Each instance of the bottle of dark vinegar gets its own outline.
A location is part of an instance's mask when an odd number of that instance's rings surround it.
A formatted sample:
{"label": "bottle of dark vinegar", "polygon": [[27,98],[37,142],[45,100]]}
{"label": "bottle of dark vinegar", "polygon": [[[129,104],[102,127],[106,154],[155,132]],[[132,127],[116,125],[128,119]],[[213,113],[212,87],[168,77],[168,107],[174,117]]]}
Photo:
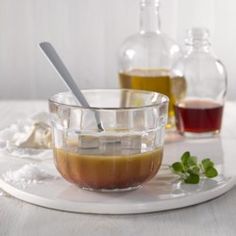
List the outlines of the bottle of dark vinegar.
{"label": "bottle of dark vinegar", "polygon": [[[217,59],[211,49],[211,45],[209,39],[209,31],[204,28],[193,28],[187,31],[186,46],[186,52],[173,68],[173,76],[172,80],[174,81],[179,78],[185,78],[186,82],[186,93],[180,97],[177,91],[178,90],[174,85],[172,93],[175,101],[176,125],[178,131],[182,134],[189,137],[208,137],[219,133],[221,129],[224,103],[227,89],[227,79],[225,67],[219,59]],[[172,83],[176,85],[178,83]]]}
{"label": "bottle of dark vinegar", "polygon": [[[143,90],[154,91],[167,95],[170,99],[169,108],[169,119],[168,126],[171,127],[173,123],[174,113],[174,109],[173,105],[174,103],[171,86],[171,69],[173,65],[180,56],[180,48],[176,43],[165,34],[161,32],[160,26],[159,5],[159,0],[140,0],[140,31],[137,33],[128,37],[121,46],[119,53],[119,74],[120,86],[123,88],[139,89]],[[177,82],[179,87],[178,87],[180,94],[185,88],[185,81],[181,76]]]}

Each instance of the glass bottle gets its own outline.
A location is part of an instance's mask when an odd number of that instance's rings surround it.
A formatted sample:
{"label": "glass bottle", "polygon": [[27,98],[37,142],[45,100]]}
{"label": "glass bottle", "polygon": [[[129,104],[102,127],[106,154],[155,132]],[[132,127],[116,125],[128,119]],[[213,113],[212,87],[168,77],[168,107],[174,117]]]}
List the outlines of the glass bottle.
{"label": "glass bottle", "polygon": [[[227,76],[225,68],[221,61],[217,59],[211,49],[211,45],[209,39],[209,31],[204,28],[193,28],[187,31],[187,37],[185,41],[186,47],[186,51],[183,57],[176,64],[173,68],[173,82],[172,91],[175,101],[176,126],[178,131],[186,136],[195,137],[204,137],[211,136],[220,132],[223,113],[223,109],[227,88]],[[186,93],[181,94],[178,88],[178,83],[174,82],[175,80],[180,78],[184,78],[186,82]]]}
{"label": "glass bottle", "polygon": [[168,126],[171,126],[172,120],[174,116],[173,101],[170,83],[171,74],[170,70],[174,63],[180,55],[180,48],[175,42],[166,35],[160,31],[159,6],[159,0],[140,0],[140,28],[139,32],[127,38],[121,46],[119,53],[119,72],[120,86],[123,88],[127,88],[145,90],[160,92],[168,96],[170,100],[169,107],[169,117]]}

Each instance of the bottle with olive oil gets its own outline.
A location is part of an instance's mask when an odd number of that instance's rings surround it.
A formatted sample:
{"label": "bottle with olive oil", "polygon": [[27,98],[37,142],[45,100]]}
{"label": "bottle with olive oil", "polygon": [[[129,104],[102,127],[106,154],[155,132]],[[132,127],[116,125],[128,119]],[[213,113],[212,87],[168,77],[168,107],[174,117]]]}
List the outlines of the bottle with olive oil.
{"label": "bottle with olive oil", "polygon": [[[173,80],[171,80],[171,68],[172,66],[180,56],[180,49],[178,45],[165,34],[162,33],[160,29],[159,8],[159,0],[140,0],[140,28],[139,32],[128,37],[121,46],[119,53],[119,72],[120,86],[123,88],[139,89],[159,92],[168,96],[170,100],[169,107],[169,118],[168,127],[173,126],[174,112],[173,105],[174,103],[172,93],[171,84]],[[184,90],[184,81],[178,81],[182,85]]]}

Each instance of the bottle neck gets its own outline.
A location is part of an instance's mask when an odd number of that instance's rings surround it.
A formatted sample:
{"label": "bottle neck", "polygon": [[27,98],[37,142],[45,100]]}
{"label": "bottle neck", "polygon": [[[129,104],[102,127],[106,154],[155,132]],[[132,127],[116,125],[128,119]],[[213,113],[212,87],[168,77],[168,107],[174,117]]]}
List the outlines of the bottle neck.
{"label": "bottle neck", "polygon": [[192,42],[188,41],[186,43],[187,48],[188,46],[189,51],[194,51],[209,52],[211,47],[211,45],[209,41],[205,41],[193,40]]}
{"label": "bottle neck", "polygon": [[207,29],[201,28],[193,28],[188,31],[188,36],[185,41],[186,45],[189,49],[191,51],[197,51],[208,52],[210,51],[210,47],[211,45],[209,39],[209,32]]}
{"label": "bottle neck", "polygon": [[159,0],[141,0],[140,5],[140,33],[153,32],[160,32],[160,26],[159,7]]}

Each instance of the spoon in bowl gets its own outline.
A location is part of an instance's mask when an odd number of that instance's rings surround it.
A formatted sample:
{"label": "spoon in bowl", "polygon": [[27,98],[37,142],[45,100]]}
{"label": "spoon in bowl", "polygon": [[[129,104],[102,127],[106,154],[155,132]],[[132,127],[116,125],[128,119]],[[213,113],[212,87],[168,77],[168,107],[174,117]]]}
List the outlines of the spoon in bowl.
{"label": "spoon in bowl", "polygon": [[[77,102],[81,104],[83,107],[90,108],[90,106],[88,102],[79,88],[75,81],[72,77],[70,73],[61,59],[52,45],[48,42],[40,42],[39,46],[43,52],[46,57],[53,66],[56,71],[59,75],[60,77],[72,93],[74,96]],[[103,125],[98,112],[94,111],[95,118],[97,123],[97,125],[99,132],[104,131]]]}

